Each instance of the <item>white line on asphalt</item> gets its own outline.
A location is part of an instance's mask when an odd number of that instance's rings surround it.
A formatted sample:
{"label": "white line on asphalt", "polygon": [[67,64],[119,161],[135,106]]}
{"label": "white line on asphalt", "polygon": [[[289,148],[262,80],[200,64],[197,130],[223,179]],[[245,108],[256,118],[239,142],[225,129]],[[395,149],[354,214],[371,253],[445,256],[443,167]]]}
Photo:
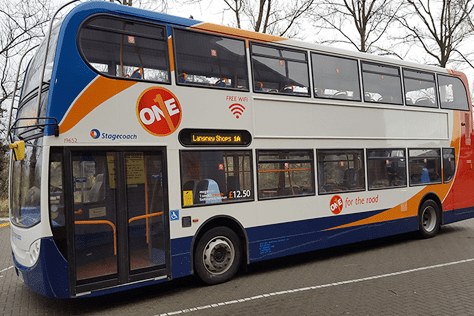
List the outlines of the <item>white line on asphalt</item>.
{"label": "white line on asphalt", "polygon": [[397,272],[378,275],[357,279],[338,282],[321,285],[312,286],[290,290],[286,290],[272,293],[258,295],[251,297],[229,301],[197,307],[166,313],[154,315],[157,316],[169,316],[182,314],[212,308],[216,308],[227,305],[241,303],[254,300],[263,299],[273,296],[283,295],[310,290],[314,290],[342,285],[362,282],[372,280],[384,278],[406,274],[410,273],[439,268],[460,264],[473,262],[474,258],[469,259],[446,263],[412,269]]}
{"label": "white line on asphalt", "polygon": [[14,268],[14,266],[10,266],[10,267],[4,269],[0,271],[0,273],[2,273],[10,269]]}

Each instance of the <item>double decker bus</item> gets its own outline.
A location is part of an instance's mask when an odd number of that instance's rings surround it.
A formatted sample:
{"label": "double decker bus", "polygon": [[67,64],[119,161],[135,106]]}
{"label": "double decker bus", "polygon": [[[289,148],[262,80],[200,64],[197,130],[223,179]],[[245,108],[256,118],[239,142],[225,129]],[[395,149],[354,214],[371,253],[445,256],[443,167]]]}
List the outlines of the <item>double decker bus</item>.
{"label": "double decker bus", "polygon": [[76,5],[51,31],[28,65],[11,133],[10,213],[12,253],[17,274],[31,289],[49,297],[64,298],[99,295],[162,282],[194,274],[210,285],[230,280],[241,266],[258,261],[413,231],[427,238],[436,235],[442,225],[474,217],[472,129],[472,110],[466,76],[460,72],[332,48],[136,9],[112,3],[94,1]]}

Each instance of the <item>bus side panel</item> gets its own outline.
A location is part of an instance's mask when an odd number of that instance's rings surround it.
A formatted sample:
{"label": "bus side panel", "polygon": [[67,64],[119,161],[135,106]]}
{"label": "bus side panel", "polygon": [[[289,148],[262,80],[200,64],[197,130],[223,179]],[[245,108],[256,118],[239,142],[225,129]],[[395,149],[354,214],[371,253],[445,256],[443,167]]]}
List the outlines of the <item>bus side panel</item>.
{"label": "bus side panel", "polygon": [[51,237],[41,239],[41,246],[37,263],[31,267],[25,267],[17,262],[13,253],[13,257],[14,263],[19,277],[23,279],[24,283],[37,293],[54,298],[69,298],[69,283],[68,264],[57,248],[52,237]]}
{"label": "bus side panel", "polygon": [[191,253],[193,236],[189,237],[186,237],[174,239],[171,240],[171,260],[172,274],[172,278],[176,278],[186,276],[192,273],[191,269],[192,265],[191,260]]}
{"label": "bus side panel", "polygon": [[[356,226],[336,229],[329,229],[334,226],[334,217],[322,218],[256,227],[248,229],[250,262],[253,262],[311,251],[357,242],[364,241],[418,230],[418,220],[416,216],[406,218]],[[341,216],[341,222],[350,218],[351,223],[356,215],[367,217],[372,216],[374,212],[368,212],[366,213]]]}
{"label": "bus side panel", "polygon": [[472,207],[468,207],[449,211],[443,212],[443,224],[448,224],[472,218],[474,217],[474,206],[470,206]]}

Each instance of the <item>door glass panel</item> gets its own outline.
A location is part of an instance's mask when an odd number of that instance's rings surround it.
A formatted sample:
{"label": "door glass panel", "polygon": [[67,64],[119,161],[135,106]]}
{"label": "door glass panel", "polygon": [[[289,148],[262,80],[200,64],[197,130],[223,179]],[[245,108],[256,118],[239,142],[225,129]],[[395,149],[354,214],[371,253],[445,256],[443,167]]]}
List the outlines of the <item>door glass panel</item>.
{"label": "door glass panel", "polygon": [[126,191],[128,212],[129,234],[130,268],[131,271],[139,269],[165,265],[165,245],[164,222],[163,173],[162,154],[139,152],[125,153],[127,187]]}
{"label": "door glass panel", "polygon": [[73,180],[74,202],[75,244],[77,281],[81,280],[117,274],[117,235],[115,171],[116,153],[104,153],[81,152],[73,154]]}

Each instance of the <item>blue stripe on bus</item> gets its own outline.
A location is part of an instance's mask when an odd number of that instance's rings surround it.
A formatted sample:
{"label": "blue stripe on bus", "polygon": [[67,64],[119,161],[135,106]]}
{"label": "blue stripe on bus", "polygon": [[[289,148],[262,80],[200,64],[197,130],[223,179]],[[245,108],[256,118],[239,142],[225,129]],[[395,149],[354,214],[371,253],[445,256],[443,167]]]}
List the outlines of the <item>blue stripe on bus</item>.
{"label": "blue stripe on bus", "polygon": [[39,257],[36,264],[31,267],[26,267],[18,263],[13,252],[13,260],[16,267],[22,275],[25,284],[29,286],[34,291],[48,297],[61,298],[69,298],[69,275],[68,264],[59,251],[52,237],[41,238],[41,243]]}
{"label": "blue stripe on bus", "polygon": [[[62,120],[69,107],[77,97],[91,82],[98,75],[85,62],[80,55],[77,45],[77,34],[80,26],[84,19],[94,14],[102,13],[118,15],[151,21],[159,21],[163,25],[170,24],[185,27],[189,27],[201,23],[200,21],[187,19],[154,12],[146,11],[130,7],[107,2],[94,1],[81,4],[77,6],[67,15],[62,24],[59,34],[53,69],[49,97],[49,104],[46,116],[57,118],[58,122]],[[54,135],[54,131],[53,127],[47,127],[45,131],[46,135]],[[170,29],[168,26],[168,34]]]}

